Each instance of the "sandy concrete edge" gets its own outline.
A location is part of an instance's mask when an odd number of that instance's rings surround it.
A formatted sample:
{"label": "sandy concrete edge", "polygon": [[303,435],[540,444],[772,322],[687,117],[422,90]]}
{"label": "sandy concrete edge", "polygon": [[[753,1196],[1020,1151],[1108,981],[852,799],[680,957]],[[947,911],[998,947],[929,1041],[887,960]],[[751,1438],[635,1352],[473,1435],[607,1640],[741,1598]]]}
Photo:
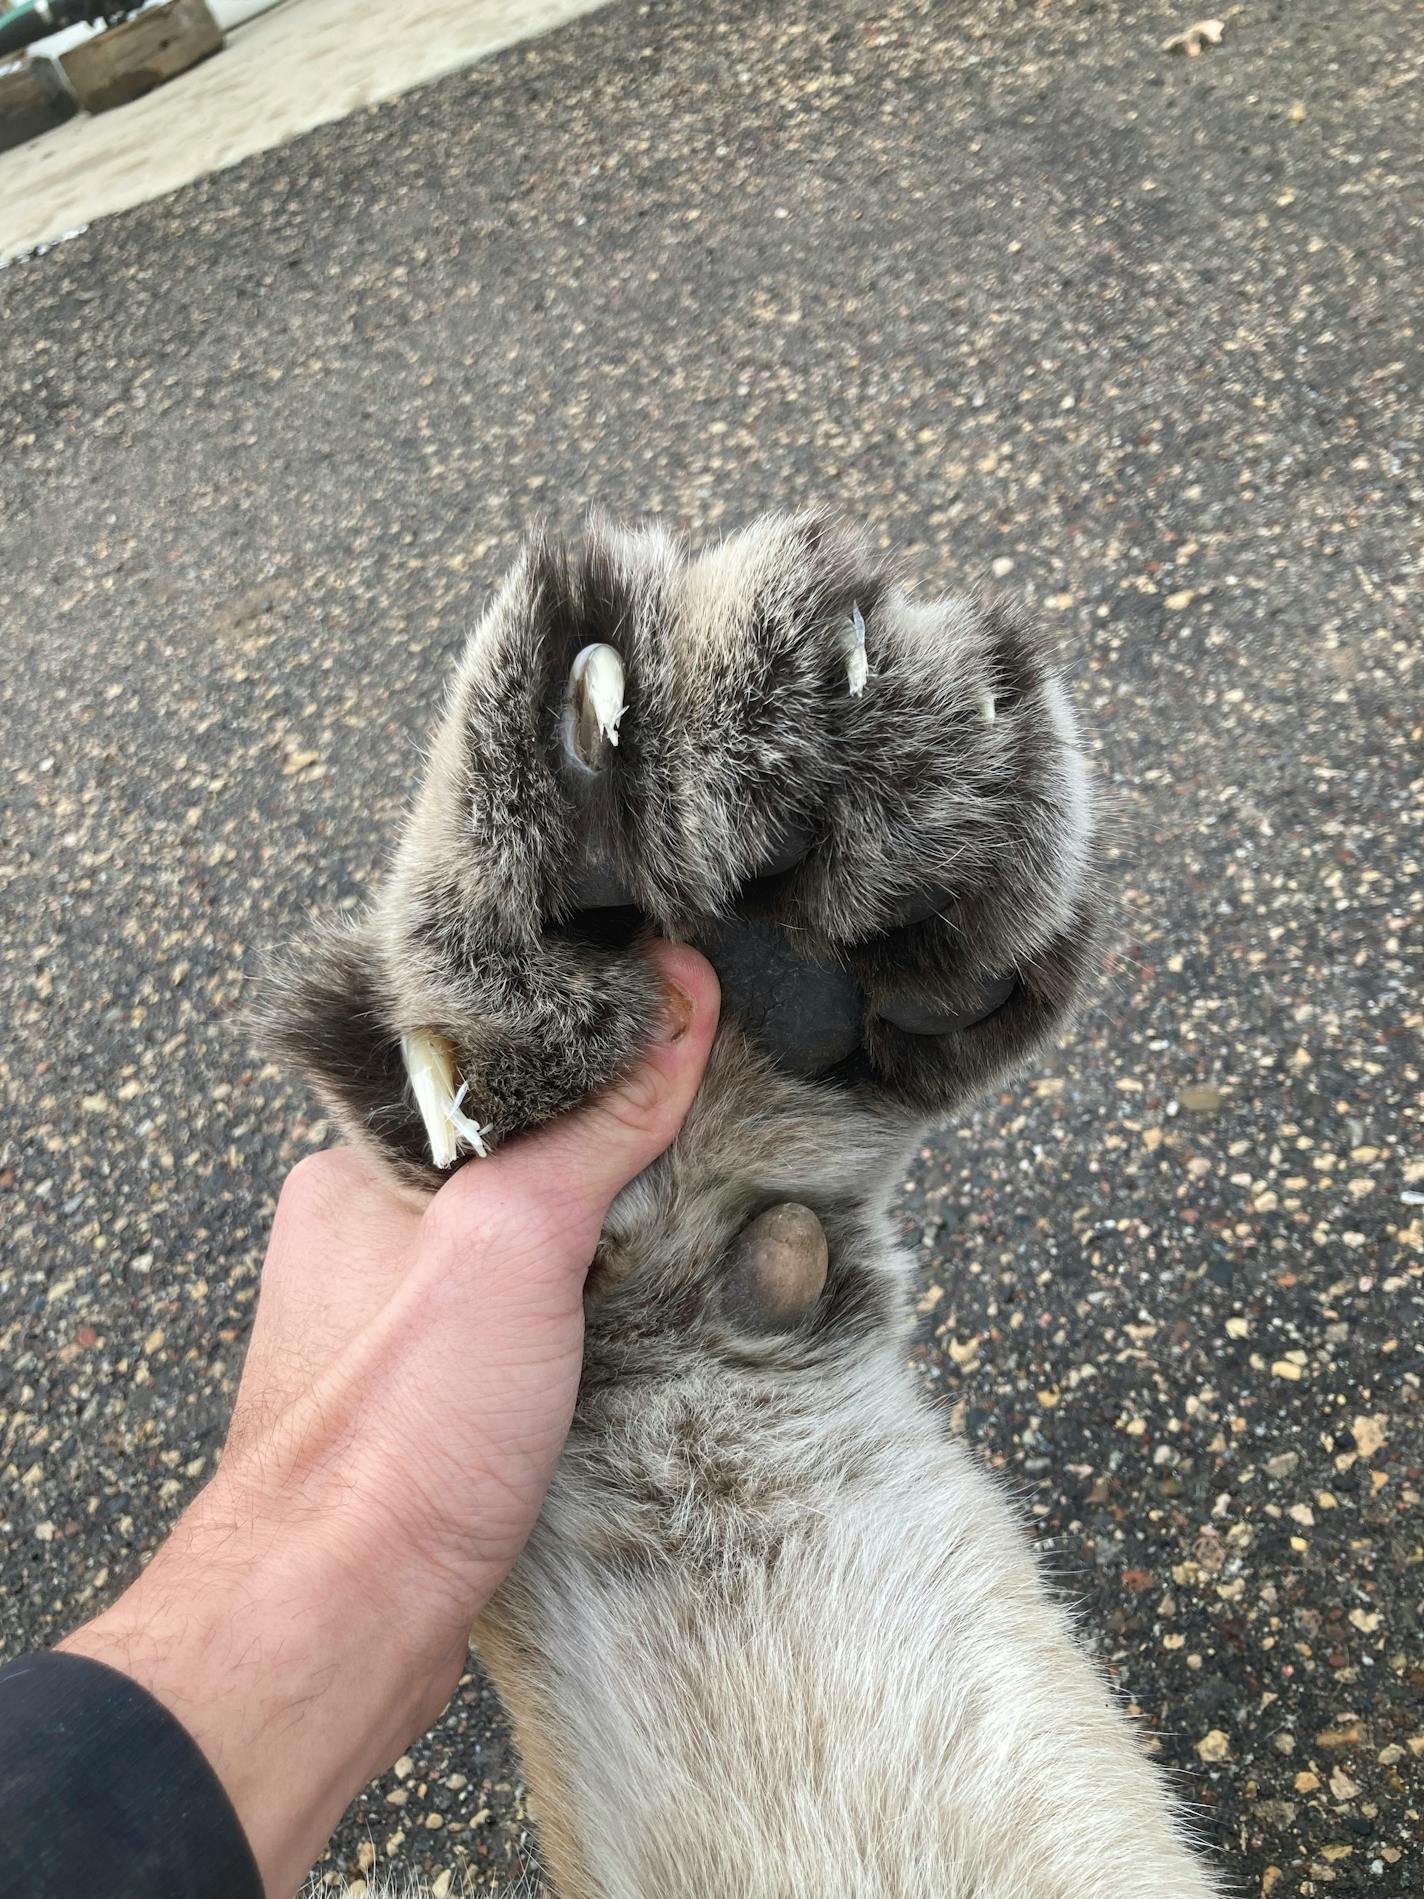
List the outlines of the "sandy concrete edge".
{"label": "sandy concrete edge", "polygon": [[0,157],[0,263],[9,262],[112,214],[153,199],[371,104],[425,84],[606,4],[606,0],[416,0],[398,12],[364,6],[360,0],[289,0],[287,4],[236,30],[222,53],[149,96],[110,113],[77,119]]}

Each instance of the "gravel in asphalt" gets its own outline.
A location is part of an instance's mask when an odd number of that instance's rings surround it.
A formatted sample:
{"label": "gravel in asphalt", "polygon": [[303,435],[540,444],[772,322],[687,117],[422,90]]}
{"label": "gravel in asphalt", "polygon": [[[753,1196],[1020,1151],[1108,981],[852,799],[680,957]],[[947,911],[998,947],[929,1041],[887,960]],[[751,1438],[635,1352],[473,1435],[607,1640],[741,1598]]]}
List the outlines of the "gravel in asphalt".
{"label": "gravel in asphalt", "polygon": [[[923,1265],[922,1371],[1018,1495],[1108,1665],[1248,1895],[1418,1891],[1424,1676],[1419,1637],[1424,1144],[1419,1050],[1421,795],[1418,600],[1420,35],[1403,0],[1311,12],[1266,1],[1229,13],[1221,45],[1191,60],[1161,50],[1189,17],[1123,0],[1081,6],[620,2],[551,37],[258,158],[0,272],[3,973],[0,1362],[4,1652],[53,1638],[118,1590],[213,1465],[241,1357],[267,1220],[283,1169],[326,1134],[310,1103],[247,1054],[237,1020],[245,978],[310,908],[359,902],[393,832],[447,661],[531,516],[659,510],[699,533],[806,500],[864,517],[926,586],[986,579],[1032,599],[1066,651],[1117,817],[1121,928],[1099,1002],[1053,1061],[925,1142],[899,1206]],[[487,1690],[473,1671],[435,1732],[353,1808],[330,1860],[506,1876],[527,1838],[517,1771]]]}

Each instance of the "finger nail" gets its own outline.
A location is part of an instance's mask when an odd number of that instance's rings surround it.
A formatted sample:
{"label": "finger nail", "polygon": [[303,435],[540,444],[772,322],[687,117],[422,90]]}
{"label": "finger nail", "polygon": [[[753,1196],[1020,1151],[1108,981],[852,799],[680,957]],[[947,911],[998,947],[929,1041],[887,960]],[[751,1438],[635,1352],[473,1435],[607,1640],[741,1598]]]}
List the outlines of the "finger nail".
{"label": "finger nail", "polygon": [[661,1015],[655,1039],[663,1043],[675,1043],[681,1039],[691,1020],[694,1006],[690,997],[677,985],[664,977]]}

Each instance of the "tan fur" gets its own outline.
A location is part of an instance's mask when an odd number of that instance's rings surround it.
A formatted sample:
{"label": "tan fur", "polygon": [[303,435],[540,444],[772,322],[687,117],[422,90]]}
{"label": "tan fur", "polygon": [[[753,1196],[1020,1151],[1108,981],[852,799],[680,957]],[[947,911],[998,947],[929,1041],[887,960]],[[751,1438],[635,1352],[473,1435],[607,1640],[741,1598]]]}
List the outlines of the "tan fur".
{"label": "tan fur", "polygon": [[489,1606],[476,1624],[474,1639],[482,1662],[520,1736],[521,1760],[530,1791],[530,1805],[539,1835],[541,1857],[561,1899],[590,1899],[598,1891],[583,1861],[571,1818],[577,1809],[573,1791],[564,1774],[556,1743],[557,1713],[540,1700],[548,1685],[537,1654],[511,1617],[506,1603],[497,1601]]}

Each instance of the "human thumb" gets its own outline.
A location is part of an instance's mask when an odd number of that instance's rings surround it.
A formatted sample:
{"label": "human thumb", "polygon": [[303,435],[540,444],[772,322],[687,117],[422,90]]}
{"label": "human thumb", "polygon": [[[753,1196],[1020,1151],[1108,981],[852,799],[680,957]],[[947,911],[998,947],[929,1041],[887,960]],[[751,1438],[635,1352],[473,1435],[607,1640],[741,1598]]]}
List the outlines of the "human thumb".
{"label": "human thumb", "polygon": [[572,1201],[597,1230],[614,1196],[672,1143],[690,1107],[705,1068],[717,1022],[720,993],[716,974],[705,958],[692,948],[659,940],[647,952],[664,986],[664,1010],[655,1037],[632,1068],[588,1104],[501,1150],[492,1163],[506,1192],[529,1194],[537,1205],[555,1187],[566,1206]]}

